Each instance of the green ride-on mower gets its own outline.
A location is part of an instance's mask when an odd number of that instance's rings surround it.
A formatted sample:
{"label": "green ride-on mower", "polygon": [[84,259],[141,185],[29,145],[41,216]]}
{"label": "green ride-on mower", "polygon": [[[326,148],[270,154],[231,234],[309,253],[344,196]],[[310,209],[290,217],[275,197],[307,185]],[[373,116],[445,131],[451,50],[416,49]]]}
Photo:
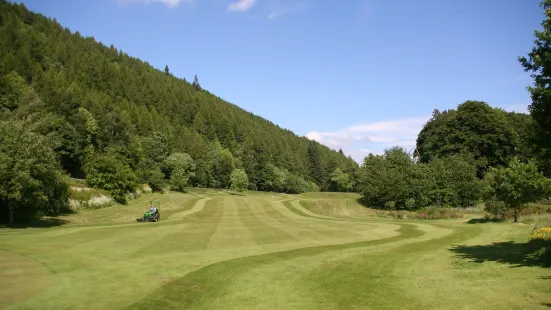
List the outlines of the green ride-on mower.
{"label": "green ride-on mower", "polygon": [[143,217],[136,219],[139,222],[158,222],[160,219],[160,203],[156,200],[152,200],[151,203],[151,207],[149,211],[144,212]]}

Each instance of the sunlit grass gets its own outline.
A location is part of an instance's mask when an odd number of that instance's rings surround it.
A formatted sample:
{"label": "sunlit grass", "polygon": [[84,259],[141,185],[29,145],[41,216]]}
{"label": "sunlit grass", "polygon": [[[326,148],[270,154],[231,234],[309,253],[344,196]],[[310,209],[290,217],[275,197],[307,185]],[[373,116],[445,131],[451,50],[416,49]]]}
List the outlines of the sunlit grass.
{"label": "sunlit grass", "polygon": [[[508,223],[467,224],[465,219],[429,221],[425,220],[403,220],[377,217],[375,212],[357,204],[356,194],[312,193],[297,196],[280,194],[247,192],[244,196],[231,195],[227,192],[204,189],[183,193],[148,194],[130,202],[128,206],[116,206],[66,215],[50,228],[0,229],[0,306],[16,309],[118,309],[122,308],[159,309],[215,308],[220,309],[403,309],[486,309],[536,309],[551,301],[551,270],[533,257],[527,243],[534,224],[515,225]],[[135,221],[148,207],[151,199],[161,201],[161,221],[157,223],[139,223]]]}

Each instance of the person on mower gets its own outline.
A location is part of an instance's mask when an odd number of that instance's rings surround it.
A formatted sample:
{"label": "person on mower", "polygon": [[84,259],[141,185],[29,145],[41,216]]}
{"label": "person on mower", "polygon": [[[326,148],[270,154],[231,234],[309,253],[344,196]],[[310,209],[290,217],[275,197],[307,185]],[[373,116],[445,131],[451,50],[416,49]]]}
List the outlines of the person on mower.
{"label": "person on mower", "polygon": [[151,208],[151,212],[154,216],[156,214],[157,208],[154,206],[152,206]]}

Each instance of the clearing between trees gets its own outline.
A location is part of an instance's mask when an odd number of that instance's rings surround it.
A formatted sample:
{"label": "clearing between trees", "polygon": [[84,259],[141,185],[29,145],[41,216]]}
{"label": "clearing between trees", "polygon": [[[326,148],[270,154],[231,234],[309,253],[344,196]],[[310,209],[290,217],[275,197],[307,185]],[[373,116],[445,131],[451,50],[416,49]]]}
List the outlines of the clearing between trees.
{"label": "clearing between trees", "polygon": [[[527,241],[533,225],[504,223],[477,223],[478,214],[467,214],[464,218],[447,220],[400,220],[382,216],[357,204],[357,194],[315,193],[296,195],[264,193],[231,194],[225,191],[195,189],[188,193],[149,194],[132,201],[126,206],[117,206],[63,216],[52,222],[41,221],[42,227],[0,230],[0,308],[19,309],[201,309],[206,308],[229,309],[329,309],[352,308],[389,309],[454,309],[459,308],[532,309],[545,308],[551,304],[551,269],[532,257],[533,251]],[[134,220],[148,208],[151,199],[160,201],[161,222],[138,223]]]}

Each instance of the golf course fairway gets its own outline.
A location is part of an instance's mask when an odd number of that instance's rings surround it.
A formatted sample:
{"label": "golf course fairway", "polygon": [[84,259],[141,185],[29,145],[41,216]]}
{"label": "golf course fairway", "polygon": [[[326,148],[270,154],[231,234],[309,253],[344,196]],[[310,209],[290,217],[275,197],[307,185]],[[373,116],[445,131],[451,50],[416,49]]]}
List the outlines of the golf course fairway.
{"label": "golf course fairway", "polygon": [[[188,193],[149,194],[132,201],[127,205],[77,213],[43,221],[40,227],[0,229],[0,308],[13,309],[412,309],[545,309],[551,305],[551,269],[531,259],[525,246],[532,225],[500,223],[467,223],[475,214],[456,220],[400,220],[382,217],[356,203],[357,196],[350,194],[314,193],[301,195],[286,195],[270,193],[249,193],[238,195],[212,190],[193,190]],[[160,202],[161,222],[135,222],[154,198]]]}

